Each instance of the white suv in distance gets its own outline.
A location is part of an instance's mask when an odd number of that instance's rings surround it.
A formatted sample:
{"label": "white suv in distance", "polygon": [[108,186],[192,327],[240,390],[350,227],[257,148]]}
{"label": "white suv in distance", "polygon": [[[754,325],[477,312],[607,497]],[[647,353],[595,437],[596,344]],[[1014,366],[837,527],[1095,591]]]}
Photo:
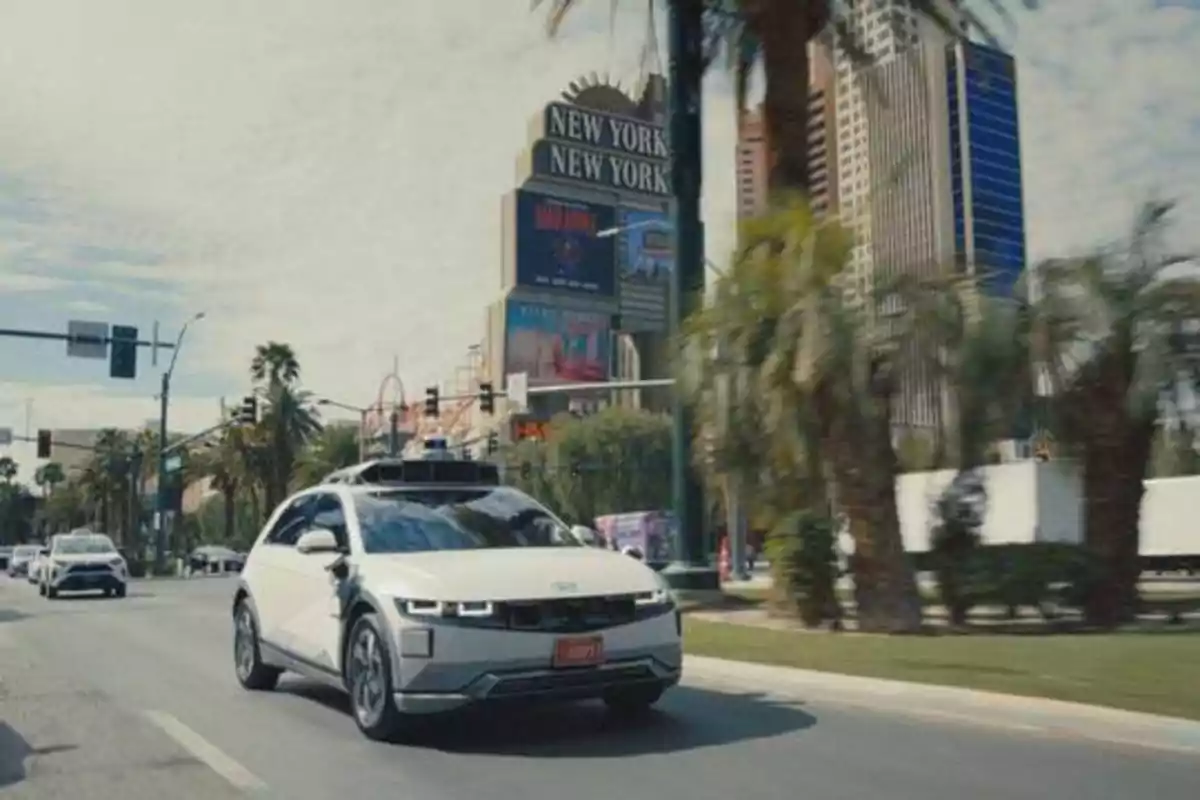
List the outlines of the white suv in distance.
{"label": "white suv in distance", "polygon": [[56,598],[60,592],[100,591],[106,596],[125,597],[127,592],[128,571],[125,559],[121,556],[108,536],[88,532],[55,535],[51,538],[49,553],[40,569],[39,582],[40,594],[50,599]]}
{"label": "white suv in distance", "polygon": [[286,500],[273,514],[249,554],[233,602],[235,668],[240,684],[249,689],[273,689],[282,671],[289,670],[349,692],[356,725],[371,739],[389,739],[399,732],[407,715],[443,712],[474,703],[556,701],[602,698],[615,711],[636,712],[655,704],[665,689],[679,682],[682,662],[680,614],[662,577],[644,564],[615,552],[590,547],[544,507],[520,491],[498,485],[495,465],[466,461],[387,461],[354,466]]}

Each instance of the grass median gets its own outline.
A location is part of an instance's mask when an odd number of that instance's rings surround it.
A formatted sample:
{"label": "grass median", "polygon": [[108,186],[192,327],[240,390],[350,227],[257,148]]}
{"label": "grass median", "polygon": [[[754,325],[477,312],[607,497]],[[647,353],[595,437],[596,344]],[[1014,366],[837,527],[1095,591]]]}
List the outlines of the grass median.
{"label": "grass median", "polygon": [[1200,683],[1196,670],[1200,660],[1200,632],[1162,630],[1108,634],[974,635],[894,636],[797,632],[697,619],[690,616],[685,619],[685,650],[691,654],[855,675],[945,685],[1079,702],[1200,720]]}

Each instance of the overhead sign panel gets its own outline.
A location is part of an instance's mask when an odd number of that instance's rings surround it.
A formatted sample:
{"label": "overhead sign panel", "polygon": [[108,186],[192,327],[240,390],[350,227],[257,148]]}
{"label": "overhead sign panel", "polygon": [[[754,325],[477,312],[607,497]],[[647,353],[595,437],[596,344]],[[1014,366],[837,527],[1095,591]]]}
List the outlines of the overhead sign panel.
{"label": "overhead sign panel", "polygon": [[73,320],[68,322],[67,356],[72,357],[95,359],[106,359],[108,354],[107,343],[109,332],[109,323]]}

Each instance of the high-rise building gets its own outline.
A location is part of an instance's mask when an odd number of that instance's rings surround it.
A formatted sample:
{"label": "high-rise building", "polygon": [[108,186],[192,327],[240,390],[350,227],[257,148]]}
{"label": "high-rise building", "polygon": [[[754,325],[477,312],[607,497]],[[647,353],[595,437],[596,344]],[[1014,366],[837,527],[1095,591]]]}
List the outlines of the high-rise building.
{"label": "high-rise building", "polygon": [[950,166],[956,255],[963,266],[982,274],[986,291],[1009,297],[1026,263],[1026,246],[1015,60],[1008,54],[979,44],[959,42],[946,48],[946,75],[950,136]]}
{"label": "high-rise building", "polygon": [[[901,274],[933,275],[952,268],[992,276],[986,287],[1008,293],[1024,264],[1025,246],[1016,101],[1015,67],[1012,58],[991,48],[957,40],[933,22],[914,14],[907,0],[856,0],[849,22],[877,62],[858,74],[844,53],[837,55],[837,155],[842,218],[857,236],[845,287],[851,301],[865,301],[876,284]],[[903,373],[895,407],[896,425],[903,427],[936,426],[946,410],[946,397],[935,377],[916,366]],[[947,13],[956,3],[946,0]]]}
{"label": "high-rise building", "polygon": [[[814,209],[819,215],[837,207],[838,198],[834,74],[832,50],[823,42],[810,42],[808,46],[810,61],[810,80],[808,138],[809,194]],[[770,146],[761,106],[746,113],[741,120],[736,155],[737,187],[737,210],[739,222],[762,212],[766,209],[768,172],[770,167]]]}

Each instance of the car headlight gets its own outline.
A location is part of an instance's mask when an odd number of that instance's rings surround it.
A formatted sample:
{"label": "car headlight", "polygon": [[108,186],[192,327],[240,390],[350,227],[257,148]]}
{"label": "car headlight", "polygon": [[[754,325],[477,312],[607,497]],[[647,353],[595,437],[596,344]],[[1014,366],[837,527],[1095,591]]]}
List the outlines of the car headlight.
{"label": "car headlight", "polygon": [[62,570],[68,566],[68,562],[60,561],[55,560],[50,562],[51,567],[56,570]]}
{"label": "car headlight", "polygon": [[120,569],[125,569],[125,563],[124,559],[120,557],[116,557],[109,561],[110,566]]}
{"label": "car headlight", "polygon": [[661,574],[656,572],[655,577],[658,586],[651,591],[634,594],[635,606],[644,607],[665,606],[674,605],[674,594],[666,580]]}
{"label": "car headlight", "polygon": [[495,611],[494,603],[487,601],[440,601],[401,599],[396,599],[396,605],[399,612],[404,615],[414,617],[489,617],[494,615]]}

